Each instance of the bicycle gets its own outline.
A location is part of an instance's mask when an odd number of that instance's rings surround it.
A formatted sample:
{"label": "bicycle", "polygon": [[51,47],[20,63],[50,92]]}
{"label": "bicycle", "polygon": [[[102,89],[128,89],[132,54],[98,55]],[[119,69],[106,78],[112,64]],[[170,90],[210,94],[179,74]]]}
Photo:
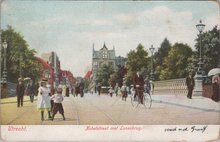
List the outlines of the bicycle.
{"label": "bicycle", "polygon": [[[143,104],[145,107],[150,109],[152,105],[152,101],[151,94],[146,92],[145,90],[143,93]],[[137,94],[136,95],[135,97],[135,92],[133,92],[131,96],[131,102],[132,106],[137,108],[140,103],[141,105],[141,98],[139,96],[141,95]],[[137,92],[140,93],[140,91]]]}

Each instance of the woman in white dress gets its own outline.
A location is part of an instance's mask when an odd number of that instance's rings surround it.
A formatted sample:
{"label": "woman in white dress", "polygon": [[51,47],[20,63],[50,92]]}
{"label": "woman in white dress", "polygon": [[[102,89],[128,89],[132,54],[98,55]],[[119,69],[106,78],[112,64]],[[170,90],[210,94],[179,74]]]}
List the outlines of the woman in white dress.
{"label": "woman in white dress", "polygon": [[46,87],[46,81],[41,81],[40,86],[38,89],[38,95],[37,104],[37,108],[40,112],[41,110],[41,119],[43,122],[44,118],[44,111],[48,111],[48,118],[50,119],[52,118],[50,113],[51,109],[50,96],[49,97],[50,93],[50,89]]}

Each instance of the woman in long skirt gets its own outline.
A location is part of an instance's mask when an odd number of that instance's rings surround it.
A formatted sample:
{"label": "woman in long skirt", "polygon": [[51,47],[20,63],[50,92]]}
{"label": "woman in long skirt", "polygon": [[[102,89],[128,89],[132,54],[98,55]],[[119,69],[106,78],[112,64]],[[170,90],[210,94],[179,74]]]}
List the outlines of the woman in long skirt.
{"label": "woman in long skirt", "polygon": [[46,83],[45,81],[41,81],[40,85],[41,85],[38,90],[38,94],[37,107],[38,110],[41,111],[41,119],[43,122],[44,118],[44,111],[48,111],[48,118],[50,119],[52,118],[50,113],[51,109],[50,96],[49,97],[50,93],[50,92],[49,88],[46,87]]}

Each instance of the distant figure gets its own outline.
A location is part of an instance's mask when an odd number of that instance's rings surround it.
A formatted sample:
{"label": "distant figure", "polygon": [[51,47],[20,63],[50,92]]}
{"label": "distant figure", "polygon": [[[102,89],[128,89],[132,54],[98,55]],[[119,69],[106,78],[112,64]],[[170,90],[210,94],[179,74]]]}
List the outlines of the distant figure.
{"label": "distant figure", "polygon": [[213,99],[211,100],[215,100],[213,101],[218,102],[220,99],[220,77],[217,75],[216,75],[212,77],[212,82],[213,94],[211,98]]}
{"label": "distant figure", "polygon": [[115,92],[116,96],[118,96],[118,92],[119,88],[118,83],[116,83],[115,88]]}
{"label": "distant figure", "polygon": [[67,85],[66,90],[66,97],[69,97],[69,87]]}
{"label": "distant figure", "polygon": [[188,91],[187,98],[192,99],[192,94],[195,84],[195,83],[192,72],[190,72],[188,77],[186,79],[186,83]]}
{"label": "distant figure", "polygon": [[79,88],[80,92],[80,96],[83,97],[84,95],[84,86],[85,86],[83,81],[81,81],[80,84]]}
{"label": "distant figure", "polygon": [[63,118],[63,120],[65,120],[64,111],[62,104],[62,103],[64,99],[64,97],[62,95],[62,87],[60,84],[57,89],[57,93],[51,96],[51,98],[54,102],[54,105],[52,109],[52,118],[51,120],[53,121],[55,116],[58,111],[59,111],[60,115],[61,114]]}
{"label": "distant figure", "polygon": [[23,99],[25,88],[21,77],[20,79],[19,77],[18,82],[18,83],[16,87],[17,102],[17,107],[20,107],[21,106],[22,108],[23,104]]}
{"label": "distant figure", "polygon": [[33,80],[29,80],[31,81],[27,84],[26,92],[27,90],[27,94],[30,96],[30,100],[33,104],[35,92],[35,86],[33,82]]}
{"label": "distant figure", "polygon": [[125,102],[128,94],[128,87],[127,87],[125,82],[123,82],[123,84],[121,88],[122,98],[122,100],[125,100]]}
{"label": "distant figure", "polygon": [[82,98],[84,95],[84,84],[83,80],[80,81],[78,80],[75,87],[75,93],[77,97],[79,93]]}
{"label": "distant figure", "polygon": [[110,87],[110,89],[108,91],[111,97],[113,96],[114,91],[112,87]]}
{"label": "distant figure", "polygon": [[150,82],[147,77],[144,81],[145,82],[144,87],[144,92],[148,94],[150,94],[151,86]]}
{"label": "distant figure", "polygon": [[99,82],[97,86],[98,93],[99,97],[101,93],[101,84]]}
{"label": "distant figure", "polygon": [[62,86],[62,95],[65,96],[66,96],[66,89],[67,87],[64,83]]}

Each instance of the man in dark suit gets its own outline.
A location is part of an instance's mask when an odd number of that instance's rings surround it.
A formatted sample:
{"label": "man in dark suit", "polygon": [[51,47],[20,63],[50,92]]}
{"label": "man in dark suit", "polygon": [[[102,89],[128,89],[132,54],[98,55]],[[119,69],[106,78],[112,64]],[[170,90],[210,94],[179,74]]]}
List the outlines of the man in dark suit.
{"label": "man in dark suit", "polygon": [[135,96],[134,96],[135,98],[137,94],[138,96],[141,100],[141,104],[143,104],[143,98],[144,84],[144,79],[140,74],[138,70],[137,73],[134,75],[133,82],[134,87],[135,91]]}
{"label": "man in dark suit", "polygon": [[19,77],[18,82],[16,89],[17,101],[17,107],[20,107],[20,105],[23,106],[23,100],[24,92],[25,88],[21,78],[20,79]]}
{"label": "man in dark suit", "polygon": [[195,84],[194,78],[193,77],[192,72],[190,72],[188,77],[186,79],[186,83],[188,91],[187,98],[192,99],[192,94]]}

